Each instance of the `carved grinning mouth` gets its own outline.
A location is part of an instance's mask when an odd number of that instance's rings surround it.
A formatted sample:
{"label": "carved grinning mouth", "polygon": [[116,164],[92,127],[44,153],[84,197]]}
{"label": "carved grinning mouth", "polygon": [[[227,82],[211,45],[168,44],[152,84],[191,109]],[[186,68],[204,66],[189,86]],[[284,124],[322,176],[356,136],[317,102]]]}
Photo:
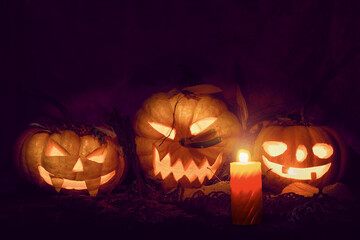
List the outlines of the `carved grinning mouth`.
{"label": "carved grinning mouth", "polygon": [[287,167],[283,165],[271,162],[264,156],[262,156],[263,160],[264,163],[267,168],[271,169],[271,171],[282,177],[294,179],[299,180],[315,180],[322,177],[326,172],[330,169],[331,163],[325,164],[325,165],[306,168],[301,168]]}
{"label": "carved grinning mouth", "polygon": [[[63,182],[61,188],[68,189],[80,190],[84,190],[87,189],[86,182],[84,181],[78,181],[66,179],[63,179]],[[54,175],[46,170],[41,166],[39,164],[38,168],[40,175],[44,180],[44,181],[50,185],[53,185],[52,180],[51,180]],[[100,183],[100,185],[107,183],[115,174],[115,170],[113,170],[113,171],[105,175],[101,176]]]}
{"label": "carved grinning mouth", "polygon": [[160,173],[163,180],[172,173],[175,180],[177,181],[185,176],[192,183],[197,177],[201,185],[204,181],[206,176],[209,180],[213,178],[214,174],[222,163],[222,152],[218,155],[214,163],[211,167],[206,157],[205,156],[199,166],[195,163],[193,159],[190,160],[188,164],[185,167],[180,159],[176,159],[178,160],[171,166],[171,157],[169,152],[164,158],[160,160],[159,152],[155,146],[154,148],[153,153],[153,163],[154,175],[156,176]]}

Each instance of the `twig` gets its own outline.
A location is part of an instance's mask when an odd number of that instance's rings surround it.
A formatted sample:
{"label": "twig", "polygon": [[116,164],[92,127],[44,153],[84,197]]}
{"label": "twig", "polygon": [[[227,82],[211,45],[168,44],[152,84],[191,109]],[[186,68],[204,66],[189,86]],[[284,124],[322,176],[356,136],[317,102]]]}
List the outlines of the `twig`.
{"label": "twig", "polygon": [[163,144],[166,139],[170,136],[175,126],[175,113],[177,105],[178,104],[180,100],[183,96],[181,96],[179,95],[176,103],[175,104],[173,114],[173,120],[171,129],[169,133],[162,141],[159,145],[159,147]]}
{"label": "twig", "polygon": [[214,173],[210,167],[207,167],[207,169],[209,169],[217,179],[221,182],[221,179]]}

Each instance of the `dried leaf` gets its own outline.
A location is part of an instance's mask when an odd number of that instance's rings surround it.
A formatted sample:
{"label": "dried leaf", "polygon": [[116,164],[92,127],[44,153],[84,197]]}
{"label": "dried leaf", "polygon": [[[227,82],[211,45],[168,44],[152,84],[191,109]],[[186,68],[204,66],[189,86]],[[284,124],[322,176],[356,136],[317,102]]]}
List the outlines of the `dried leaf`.
{"label": "dried leaf", "polygon": [[261,122],[255,124],[255,125],[250,128],[249,132],[253,134],[258,134],[263,128],[268,127],[271,123],[271,121],[266,120]]}
{"label": "dried leaf", "polygon": [[48,128],[44,125],[39,123],[30,123],[29,126],[32,127],[38,127],[43,129],[47,129]]}
{"label": "dried leaf", "polygon": [[183,91],[188,91],[197,94],[210,94],[222,92],[222,88],[221,90],[220,88],[210,84],[201,84],[196,86],[188,87],[184,88]]}
{"label": "dried leaf", "polygon": [[95,129],[98,131],[103,133],[108,136],[112,138],[116,138],[117,136],[115,132],[113,131],[115,130],[112,130],[102,127],[95,126]]}
{"label": "dried leaf", "polygon": [[240,122],[244,129],[246,129],[248,116],[248,112],[246,102],[242,94],[239,86],[237,84],[236,89],[236,100],[238,107],[238,116],[240,120]]}
{"label": "dried leaf", "polygon": [[299,182],[294,182],[296,183],[292,183],[287,186],[282,190],[281,194],[287,193],[291,193],[292,192],[296,194],[301,195],[305,197],[311,197],[319,193],[319,189],[315,187],[305,183]]}
{"label": "dried leaf", "polygon": [[323,187],[323,193],[335,198],[339,200],[340,201],[345,200],[343,199],[355,200],[355,196],[354,195],[349,188],[345,184],[338,182],[337,183]]}

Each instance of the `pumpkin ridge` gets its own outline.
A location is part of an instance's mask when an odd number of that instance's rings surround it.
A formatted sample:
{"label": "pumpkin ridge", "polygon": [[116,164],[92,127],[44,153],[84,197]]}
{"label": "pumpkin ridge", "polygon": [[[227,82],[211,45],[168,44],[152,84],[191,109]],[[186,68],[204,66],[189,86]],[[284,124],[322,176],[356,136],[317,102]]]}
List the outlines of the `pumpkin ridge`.
{"label": "pumpkin ridge", "polygon": [[342,137],[334,130],[328,127],[324,126],[323,125],[324,130],[329,133],[329,134],[335,141],[338,145],[338,147],[340,150],[341,158],[340,165],[338,173],[337,181],[341,180],[344,176],[346,171],[347,171],[349,164],[349,155],[348,148]]}
{"label": "pumpkin ridge", "polygon": [[[26,157],[27,151],[27,147],[32,137],[36,135],[37,133],[37,129],[33,128],[24,133],[21,137],[24,141],[23,140],[23,145],[18,146],[21,150],[20,158],[17,160],[21,161],[17,164],[16,165],[20,164],[20,168],[17,169],[21,172],[23,172],[27,179],[29,175],[33,175],[32,174],[29,170],[30,167],[28,162],[23,160],[24,158],[24,154]],[[31,135],[29,136],[26,135]]]}
{"label": "pumpkin ridge", "polygon": [[[40,133],[37,133],[31,136],[29,136],[29,140],[28,144],[31,140],[33,140],[34,137],[39,136]],[[25,161],[26,163],[26,169],[28,170],[32,168],[30,164],[30,161]],[[48,144],[47,143],[50,137],[50,135],[48,134],[44,136],[47,138],[45,138],[44,143],[44,144]],[[35,172],[30,171],[32,176],[38,176],[36,175],[39,173]],[[45,152],[45,148],[44,146],[40,155],[41,157]],[[40,159],[40,162],[36,164],[39,165],[43,164],[42,163]],[[25,149],[28,149],[28,147],[27,145]],[[28,155],[28,153],[25,154]],[[37,165],[36,168],[37,170]]]}

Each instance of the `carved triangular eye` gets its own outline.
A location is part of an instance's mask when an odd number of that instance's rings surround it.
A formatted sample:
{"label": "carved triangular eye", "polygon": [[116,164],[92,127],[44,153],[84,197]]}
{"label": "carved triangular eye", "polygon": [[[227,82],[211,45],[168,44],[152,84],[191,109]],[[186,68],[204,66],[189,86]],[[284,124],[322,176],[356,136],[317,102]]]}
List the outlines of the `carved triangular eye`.
{"label": "carved triangular eye", "polygon": [[267,153],[271,156],[274,157],[278,156],[282,154],[287,150],[287,146],[285,143],[277,141],[267,141],[262,144],[264,145],[262,145],[266,153]]}
{"label": "carved triangular eye", "polygon": [[170,139],[174,140],[176,133],[175,129],[174,129],[170,127],[159,123],[153,122],[148,122],[156,131],[160,133],[164,136],[169,138]]}
{"label": "carved triangular eye", "polygon": [[314,154],[321,159],[326,159],[333,155],[333,147],[331,145],[324,143],[316,143],[313,147],[312,149]]}
{"label": "carved triangular eye", "polygon": [[93,152],[86,156],[87,159],[91,161],[93,161],[99,163],[103,163],[106,157],[106,152],[105,147],[101,147],[97,149],[93,151]]}
{"label": "carved triangular eye", "polygon": [[66,150],[53,140],[51,139],[50,138],[46,147],[45,154],[45,156],[69,156],[69,154]]}
{"label": "carved triangular eye", "polygon": [[209,117],[200,120],[190,125],[190,131],[192,135],[196,135],[200,133],[206,129],[216,121],[218,119],[215,117]]}

